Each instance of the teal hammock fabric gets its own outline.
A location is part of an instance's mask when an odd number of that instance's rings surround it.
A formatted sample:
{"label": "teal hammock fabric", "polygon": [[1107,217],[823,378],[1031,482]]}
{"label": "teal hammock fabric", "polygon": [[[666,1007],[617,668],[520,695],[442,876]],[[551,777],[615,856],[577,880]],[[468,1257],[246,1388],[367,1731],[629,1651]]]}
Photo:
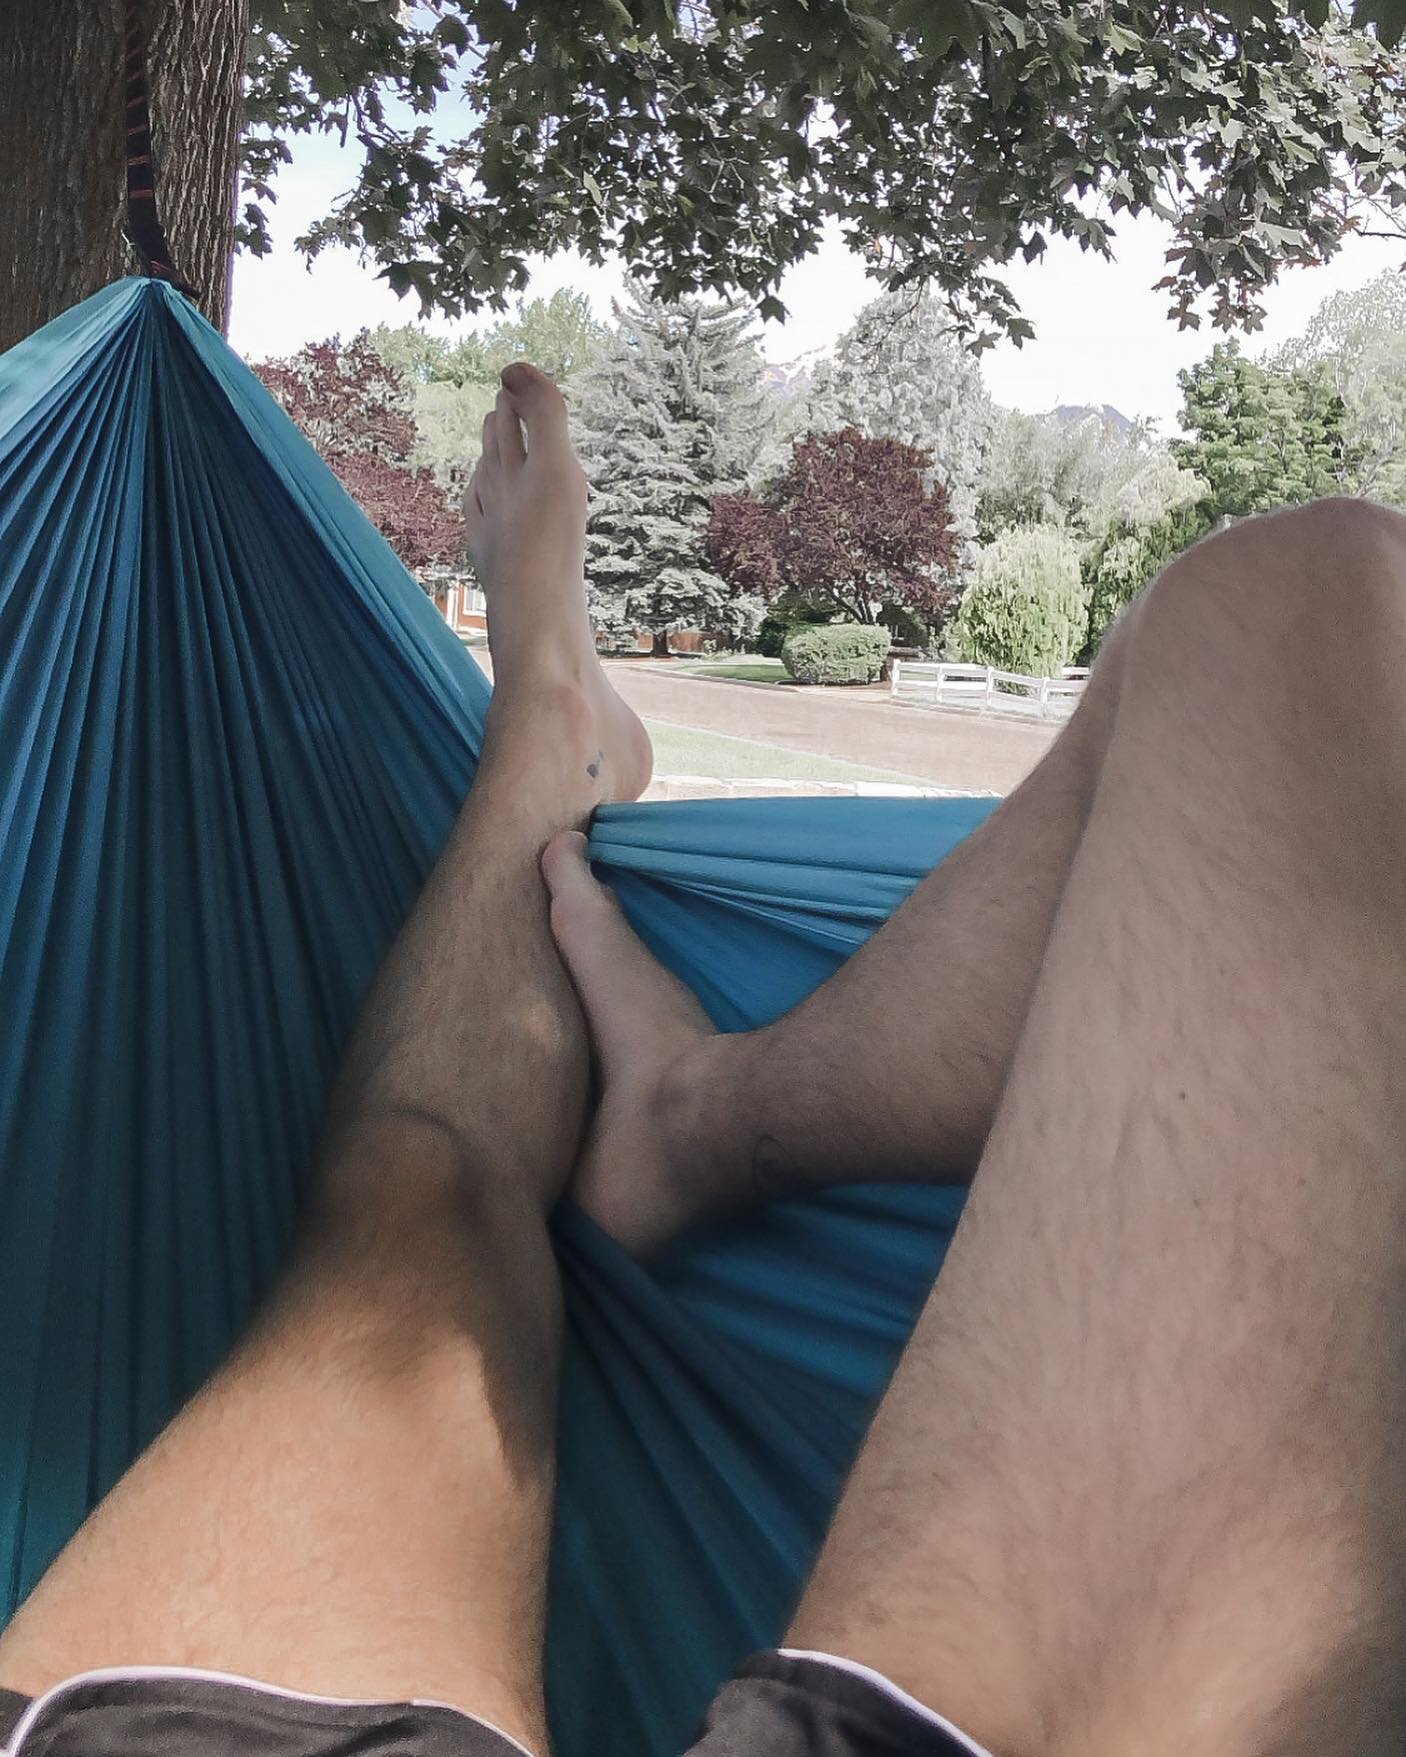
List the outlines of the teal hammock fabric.
{"label": "teal hammock fabric", "polygon": [[[380,956],[414,900],[471,780],[488,690],[479,671],[376,533],[258,382],[180,296],[154,280],[110,287],[0,358],[0,1560],[3,1608],[13,1608],[95,1501],[223,1355],[281,1265],[329,1078]],[[557,1226],[569,1319],[548,1664],[552,1713],[563,1757],[665,1757],[685,1744],[715,1686],[745,1652],[777,1639],[867,1421],[938,1264],[961,1205],[958,1191],[864,1187],[790,1204],[687,1240],[647,1272],[569,1208]],[[757,801],[623,807],[601,813],[593,852],[642,935],[728,1029],[769,1020],[821,981],[988,810],[991,801]]]}

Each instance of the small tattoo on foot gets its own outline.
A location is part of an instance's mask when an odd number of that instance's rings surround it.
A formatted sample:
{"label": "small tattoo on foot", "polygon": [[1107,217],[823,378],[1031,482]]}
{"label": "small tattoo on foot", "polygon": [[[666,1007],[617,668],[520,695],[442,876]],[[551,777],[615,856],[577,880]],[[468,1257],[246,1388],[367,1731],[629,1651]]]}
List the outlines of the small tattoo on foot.
{"label": "small tattoo on foot", "polygon": [[595,759],[587,765],[587,774],[593,779],[598,778],[605,761],[605,754],[604,750],[598,750]]}

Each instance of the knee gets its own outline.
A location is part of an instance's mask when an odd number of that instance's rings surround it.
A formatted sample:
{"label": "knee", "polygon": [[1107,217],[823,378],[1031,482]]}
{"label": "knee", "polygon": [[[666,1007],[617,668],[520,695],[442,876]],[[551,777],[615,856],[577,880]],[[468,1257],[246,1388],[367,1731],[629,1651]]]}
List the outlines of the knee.
{"label": "knee", "polygon": [[527,1337],[553,1309],[555,1270],[545,1215],[519,1189],[488,1180],[465,1142],[435,1120],[413,1112],[367,1113],[340,1134],[330,1138],[283,1283],[285,1296],[303,1315],[302,1326],[320,1349],[343,1352],[373,1375],[389,1362],[391,1377],[403,1376],[418,1361],[438,1370],[476,1352],[501,1327]]}
{"label": "knee", "polygon": [[327,1130],[319,1157],[315,1186],[304,1215],[304,1234],[349,1253],[380,1252],[393,1246],[415,1252],[428,1239],[454,1234],[466,1218],[475,1186],[473,1165],[467,1145],[439,1118],[399,1107],[366,1106]]}
{"label": "knee", "polygon": [[1246,688],[1288,666],[1297,679],[1326,689],[1386,656],[1395,667],[1406,638],[1406,516],[1362,499],[1327,499],[1242,521],[1203,540],[1167,568],[1139,602],[1129,632],[1157,664],[1193,659],[1200,670],[1234,669]]}
{"label": "knee", "polygon": [[511,1222],[522,1228],[528,1222],[512,1192],[487,1179],[467,1143],[435,1119],[411,1112],[367,1110],[327,1140],[300,1226],[289,1275],[316,1284],[335,1305],[356,1307],[370,1329],[388,1328],[413,1336],[457,1325],[462,1288],[492,1281],[494,1249]]}

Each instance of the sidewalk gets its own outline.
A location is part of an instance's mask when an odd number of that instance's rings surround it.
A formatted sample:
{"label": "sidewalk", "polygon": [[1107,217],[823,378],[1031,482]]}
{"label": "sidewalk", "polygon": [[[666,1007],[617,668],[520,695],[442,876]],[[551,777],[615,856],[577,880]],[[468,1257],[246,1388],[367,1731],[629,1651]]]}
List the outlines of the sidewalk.
{"label": "sidewalk", "polygon": [[[869,782],[850,783],[822,780],[802,780],[757,778],[733,779],[682,774],[657,774],[641,798],[648,801],[710,798],[805,797],[923,798],[970,797],[979,791],[974,789],[958,789]],[[979,790],[991,798],[995,791]]]}

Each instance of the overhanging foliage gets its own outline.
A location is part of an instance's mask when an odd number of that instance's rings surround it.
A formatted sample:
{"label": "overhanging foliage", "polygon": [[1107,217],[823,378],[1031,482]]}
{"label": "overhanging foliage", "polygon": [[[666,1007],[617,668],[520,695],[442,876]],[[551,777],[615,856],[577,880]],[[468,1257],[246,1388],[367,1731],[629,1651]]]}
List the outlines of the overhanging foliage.
{"label": "overhanging foliage", "polygon": [[888,285],[931,283],[978,339],[1030,333],[998,271],[1008,262],[1039,257],[1054,236],[1106,253],[1120,212],[1156,212],[1174,229],[1166,291],[1179,322],[1256,326],[1264,291],[1284,264],[1325,260],[1354,228],[1397,230],[1406,205],[1406,60],[1397,48],[1406,0],[1358,0],[1354,16],[1321,0],[1292,12],[1267,0],[1223,0],[1212,6],[1134,0],[450,0],[254,0],[243,236],[256,250],[268,248],[267,205],[290,134],[328,128],[358,141],[363,159],[354,187],[301,241],[309,252],[340,241],[366,250],[393,286],[451,314],[496,307],[527,284],[527,254],[574,247],[594,261],[616,254],[662,296],[738,287],[777,317],[779,275],[814,250],[831,220]]}

